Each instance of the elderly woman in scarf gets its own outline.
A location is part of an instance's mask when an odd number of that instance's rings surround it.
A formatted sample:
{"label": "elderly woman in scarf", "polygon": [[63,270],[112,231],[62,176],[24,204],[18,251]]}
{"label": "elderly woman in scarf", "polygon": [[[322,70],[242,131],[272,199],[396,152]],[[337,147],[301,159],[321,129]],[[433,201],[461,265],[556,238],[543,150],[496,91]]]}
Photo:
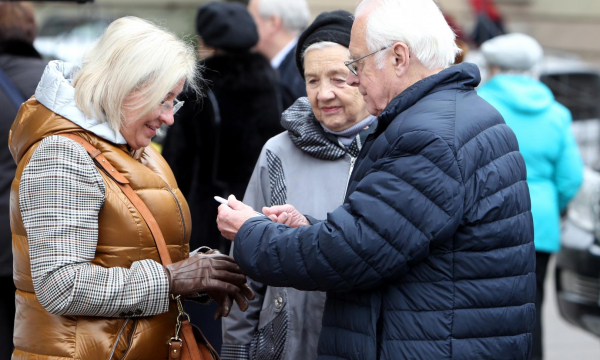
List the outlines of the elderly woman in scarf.
{"label": "elderly woman in scarf", "polygon": [[[364,140],[376,128],[376,118],[369,114],[358,88],[349,86],[346,81],[349,71],[344,62],[350,60],[348,48],[353,21],[351,14],[344,10],[321,13],[299,38],[296,56],[297,68],[305,79],[308,96],[297,100],[283,115],[281,124],[287,131],[272,138],[264,146],[247,189],[243,202],[255,208],[292,203],[301,213],[324,219],[327,213],[343,203],[346,186],[356,158]],[[251,302],[248,311],[244,313],[234,306],[228,318],[223,320],[223,336],[222,359],[315,359],[326,293],[300,291],[295,289],[266,286],[249,280],[257,298]]]}

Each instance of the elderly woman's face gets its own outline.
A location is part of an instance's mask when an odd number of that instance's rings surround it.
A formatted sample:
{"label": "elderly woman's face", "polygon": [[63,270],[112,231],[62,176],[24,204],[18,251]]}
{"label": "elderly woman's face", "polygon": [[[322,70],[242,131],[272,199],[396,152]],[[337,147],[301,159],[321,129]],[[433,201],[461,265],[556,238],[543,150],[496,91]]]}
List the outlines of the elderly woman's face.
{"label": "elderly woman's face", "polygon": [[[137,115],[126,106],[124,111],[125,119],[121,127],[120,131],[130,147],[135,150],[148,146],[159,128],[164,124],[171,126],[174,122],[173,107],[166,111],[163,108],[162,104],[157,104],[156,107],[137,120],[129,121],[129,119],[134,119]],[[172,105],[176,97],[182,92],[185,80],[181,80],[165,97],[165,103]],[[123,101],[126,104],[137,101],[135,95],[131,95]]]}
{"label": "elderly woman's face", "polygon": [[349,59],[348,49],[342,46],[329,46],[322,49],[311,50],[306,55],[304,60],[307,95],[316,119],[329,129],[336,132],[344,130],[363,120],[369,115],[365,104],[360,93],[357,88],[349,86],[346,81],[349,71],[343,63]]}

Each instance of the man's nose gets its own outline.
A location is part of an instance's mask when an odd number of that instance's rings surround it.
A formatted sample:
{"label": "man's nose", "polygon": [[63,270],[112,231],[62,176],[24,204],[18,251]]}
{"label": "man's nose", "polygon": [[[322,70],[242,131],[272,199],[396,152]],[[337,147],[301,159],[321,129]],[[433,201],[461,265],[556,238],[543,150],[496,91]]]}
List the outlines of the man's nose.
{"label": "man's nose", "polygon": [[358,87],[360,83],[359,81],[359,77],[353,73],[351,72],[350,71],[346,79],[347,84],[350,86]]}

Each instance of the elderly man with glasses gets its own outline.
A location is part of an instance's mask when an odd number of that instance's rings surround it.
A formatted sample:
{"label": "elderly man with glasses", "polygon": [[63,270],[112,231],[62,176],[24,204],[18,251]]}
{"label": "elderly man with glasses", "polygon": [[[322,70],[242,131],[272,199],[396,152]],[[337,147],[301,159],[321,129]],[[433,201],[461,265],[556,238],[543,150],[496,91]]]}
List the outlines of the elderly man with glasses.
{"label": "elderly man with glasses", "polygon": [[481,79],[477,67],[468,63],[451,66],[458,50],[454,42],[455,36],[433,0],[364,0],[357,8],[351,38],[348,84],[358,87],[371,114],[378,116],[378,128],[365,141],[349,182],[344,203],[321,221],[298,213],[291,204],[261,209],[269,218],[255,216],[252,209],[231,197],[228,207],[221,205],[218,221],[222,234],[234,241],[234,256],[248,277],[269,285],[328,291],[318,350],[319,359],[523,359],[529,359],[535,312],[535,250],[533,244],[533,229],[525,165],[514,134],[494,108],[478,96],[474,89]]}

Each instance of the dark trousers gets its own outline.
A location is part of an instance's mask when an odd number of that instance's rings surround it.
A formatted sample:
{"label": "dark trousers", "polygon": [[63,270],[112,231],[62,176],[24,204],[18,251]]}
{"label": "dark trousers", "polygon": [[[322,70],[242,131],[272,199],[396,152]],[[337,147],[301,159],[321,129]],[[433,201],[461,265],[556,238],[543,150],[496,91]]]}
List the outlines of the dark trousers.
{"label": "dark trousers", "polygon": [[204,305],[190,301],[186,301],[185,306],[185,311],[189,314],[191,322],[199,327],[206,338],[216,351],[220,353],[222,345],[222,329],[221,320],[214,320],[214,315],[218,307],[217,303],[213,301],[208,305]]}
{"label": "dark trousers", "polygon": [[13,336],[15,313],[15,294],[16,288],[15,288],[12,276],[8,277],[1,276],[0,279],[0,299],[0,359],[10,359],[13,351]]}
{"label": "dark trousers", "polygon": [[536,308],[536,319],[533,334],[533,343],[531,360],[543,360],[542,327],[542,306],[544,295],[544,281],[547,273],[548,265],[551,254],[540,252],[536,252],[536,285],[537,285],[535,302]]}

